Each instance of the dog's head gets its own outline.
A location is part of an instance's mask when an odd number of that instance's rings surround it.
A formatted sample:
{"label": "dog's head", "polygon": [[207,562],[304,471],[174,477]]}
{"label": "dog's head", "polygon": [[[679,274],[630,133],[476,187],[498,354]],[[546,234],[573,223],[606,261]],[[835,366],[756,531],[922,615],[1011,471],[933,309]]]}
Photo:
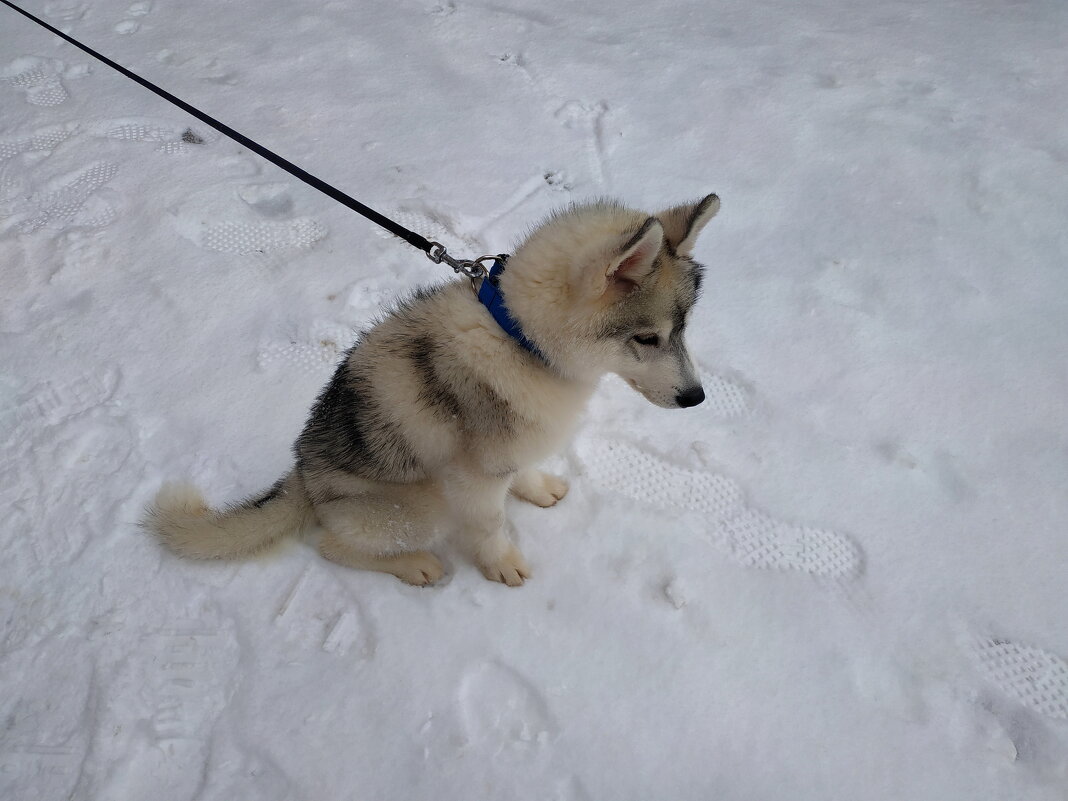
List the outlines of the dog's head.
{"label": "dog's head", "polygon": [[667,408],[689,407],[701,403],[705,396],[684,339],[689,314],[700,292],[703,268],[690,257],[698,234],[719,209],[719,197],[712,194],[695,203],[678,206],[651,216],[607,202],[570,208],[540,225],[514,253],[501,284],[510,307],[528,335],[565,374],[594,376],[614,371],[654,404]]}

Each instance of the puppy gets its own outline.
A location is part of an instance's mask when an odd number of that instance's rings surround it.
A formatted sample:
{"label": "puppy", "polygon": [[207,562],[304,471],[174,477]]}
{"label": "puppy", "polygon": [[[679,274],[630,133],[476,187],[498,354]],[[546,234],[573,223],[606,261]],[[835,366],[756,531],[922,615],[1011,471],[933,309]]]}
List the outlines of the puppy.
{"label": "puppy", "polygon": [[209,510],[196,488],[165,484],[144,522],[175,553],[200,560],[248,556],[317,522],[323,530],[318,546],[323,557],[350,567],[387,572],[414,586],[433,583],[444,573],[431,549],[447,522],[487,579],[517,587],[531,574],[523,555],[504,533],[507,494],[546,508],[566,495],[567,482],[534,467],[565,444],[599,379],[615,372],[652,403],[669,409],[700,404],[705,397],[684,339],[686,325],[701,288],[703,269],[691,256],[697,236],[720,207],[717,195],[710,196],[651,215],[608,201],[576,206],[558,213],[533,230],[505,263],[498,262],[476,292],[466,278],[415,293],[359,338],[319,396],[294,447],[295,467],[264,494],[224,510]]}

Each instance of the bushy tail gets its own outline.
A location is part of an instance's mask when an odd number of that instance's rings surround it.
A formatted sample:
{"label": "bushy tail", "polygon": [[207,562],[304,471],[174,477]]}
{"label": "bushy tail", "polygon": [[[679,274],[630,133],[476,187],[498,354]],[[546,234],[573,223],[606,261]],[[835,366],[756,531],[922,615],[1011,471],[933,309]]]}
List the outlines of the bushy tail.
{"label": "bushy tail", "polygon": [[196,559],[225,559],[249,556],[265,549],[287,535],[297,533],[311,520],[312,509],[299,477],[295,470],[279,481],[262,496],[223,510],[210,510],[197,488],[186,484],[164,484],[149,509],[142,525],[157,535],[163,544],[178,555]]}

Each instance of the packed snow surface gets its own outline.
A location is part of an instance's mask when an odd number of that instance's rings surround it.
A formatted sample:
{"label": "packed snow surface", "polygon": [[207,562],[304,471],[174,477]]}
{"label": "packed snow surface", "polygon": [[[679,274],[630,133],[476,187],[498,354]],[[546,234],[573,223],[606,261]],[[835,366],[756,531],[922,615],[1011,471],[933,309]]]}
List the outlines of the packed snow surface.
{"label": "packed snow surface", "polygon": [[491,583],[446,547],[447,578],[430,590],[335,566],[297,542],[245,564],[195,564],[166,554],[135,525],[162,480],[191,479],[220,505],[268,486],[290,466],[289,445],[341,352],[384,305],[418,285],[449,277],[417,252],[2,6],[0,10],[0,784],[2,799],[258,799],[476,799],[796,801],[1064,801],[1068,790],[1068,128],[1065,122],[1068,7],[1062,0],[856,3],[843,0],[588,3],[451,0],[412,2],[24,0],[28,9],[461,256],[506,250],[553,207],[604,194],[649,211],[716,191],[724,203],[696,249],[709,274],[689,332],[710,400],[693,410],[657,410],[615,378],[602,383],[572,447],[551,467],[571,479],[572,493],[550,511],[511,503],[508,514],[535,576],[518,590]]}

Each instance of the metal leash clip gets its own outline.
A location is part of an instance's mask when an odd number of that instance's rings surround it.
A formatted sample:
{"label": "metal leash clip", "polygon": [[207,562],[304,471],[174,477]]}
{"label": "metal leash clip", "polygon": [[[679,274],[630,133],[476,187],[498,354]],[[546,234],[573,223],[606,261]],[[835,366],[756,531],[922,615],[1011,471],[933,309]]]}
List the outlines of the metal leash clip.
{"label": "metal leash clip", "polygon": [[472,260],[457,260],[447,253],[445,246],[437,242],[431,242],[427,255],[430,260],[437,264],[444,263],[451,267],[457,274],[463,274],[473,282],[477,279],[485,278],[489,272],[489,268],[483,263],[489,261],[490,265],[500,257],[493,255],[485,255]]}

